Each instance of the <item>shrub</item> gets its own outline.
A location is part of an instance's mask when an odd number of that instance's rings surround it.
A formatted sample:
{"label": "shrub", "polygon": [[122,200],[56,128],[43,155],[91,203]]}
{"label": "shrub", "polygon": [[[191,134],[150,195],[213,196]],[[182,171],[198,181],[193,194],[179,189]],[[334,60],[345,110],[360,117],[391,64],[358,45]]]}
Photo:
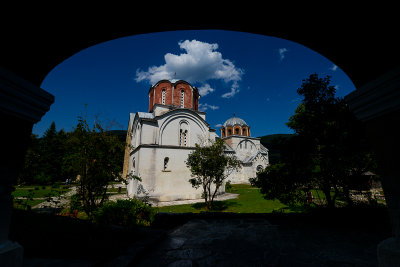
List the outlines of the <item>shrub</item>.
{"label": "shrub", "polygon": [[61,182],[57,181],[59,182],[55,182],[51,187],[55,189],[60,188],[61,184]]}
{"label": "shrub", "polygon": [[232,188],[232,185],[230,180],[228,180],[225,185],[225,190],[226,192],[230,192]]}
{"label": "shrub", "polygon": [[139,200],[135,199],[130,199],[128,200],[118,200],[115,202],[110,201],[105,203],[102,207],[97,210],[94,215],[94,221],[98,223],[107,224],[111,224],[123,226],[133,226],[135,225],[148,226],[153,222],[156,211],[149,205],[144,203]]}
{"label": "shrub", "polygon": [[70,212],[79,211],[83,211],[82,202],[79,194],[75,194],[70,197]]}
{"label": "shrub", "polygon": [[34,180],[34,184],[44,185],[49,183],[51,181],[51,177],[43,173],[39,173],[41,174],[36,175],[33,180]]}

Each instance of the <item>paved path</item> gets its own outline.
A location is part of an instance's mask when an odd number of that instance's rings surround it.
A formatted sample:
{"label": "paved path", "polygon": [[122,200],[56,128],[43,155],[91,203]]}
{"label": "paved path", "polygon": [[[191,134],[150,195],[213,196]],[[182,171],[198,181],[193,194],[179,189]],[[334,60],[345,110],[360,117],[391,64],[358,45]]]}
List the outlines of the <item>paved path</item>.
{"label": "paved path", "polygon": [[339,231],[300,226],[284,227],[280,225],[273,225],[264,219],[252,218],[245,218],[241,219],[195,219],[170,232],[164,241],[139,260],[135,262],[135,266],[308,266],[377,266],[376,247],[381,237],[372,237],[367,233],[362,233],[355,231]]}
{"label": "paved path", "polygon": [[77,190],[77,188],[76,186],[72,186],[70,192],[69,190],[66,194],[50,198],[50,201],[45,201],[38,204],[31,208],[35,209],[52,208],[63,208],[69,205],[70,200],[69,199],[72,195],[76,194]]}

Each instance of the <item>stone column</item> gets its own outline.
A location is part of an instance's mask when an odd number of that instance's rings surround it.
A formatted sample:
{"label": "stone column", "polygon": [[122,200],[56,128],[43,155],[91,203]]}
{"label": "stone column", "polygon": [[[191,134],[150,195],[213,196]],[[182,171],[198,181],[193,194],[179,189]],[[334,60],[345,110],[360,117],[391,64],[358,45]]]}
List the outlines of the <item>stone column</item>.
{"label": "stone column", "polygon": [[400,143],[398,127],[400,124],[400,67],[359,88],[344,98],[348,104],[350,108],[359,119],[364,122],[367,130],[367,135],[376,155],[380,174],[382,178],[382,185],[384,192],[392,225],[393,237],[384,240],[379,244],[377,249],[378,259],[380,266],[400,266],[400,168],[398,167],[400,162]]}
{"label": "stone column", "polygon": [[24,163],[25,153],[28,146],[32,129],[34,123],[38,122],[45,113],[49,110],[50,106],[54,101],[54,97],[50,94],[36,86],[26,81],[14,74],[4,69],[0,68],[0,121],[2,126],[0,142],[1,149],[0,166],[0,266],[22,266],[23,256],[23,249],[18,243],[8,239],[10,220],[11,222],[12,204],[12,199],[11,194],[18,175]]}

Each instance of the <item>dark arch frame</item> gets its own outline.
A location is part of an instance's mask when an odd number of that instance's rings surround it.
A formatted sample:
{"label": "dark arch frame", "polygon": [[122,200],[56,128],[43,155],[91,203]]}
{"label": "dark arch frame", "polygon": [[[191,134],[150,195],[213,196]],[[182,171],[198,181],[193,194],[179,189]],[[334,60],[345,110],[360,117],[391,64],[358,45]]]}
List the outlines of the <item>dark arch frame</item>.
{"label": "dark arch frame", "polygon": [[[225,8],[213,6],[213,10],[199,7],[190,10],[191,18],[200,17],[207,13],[207,19],[173,20],[158,20],[172,9],[142,5],[134,10],[130,8],[128,12],[111,4],[102,12],[95,12],[94,8],[78,8],[71,6],[70,12],[50,11],[37,5],[34,9],[9,8],[2,18],[3,25],[7,25],[2,32],[2,40],[0,52],[1,66],[9,70],[39,86],[48,73],[60,63],[74,54],[88,47],[107,41],[127,36],[157,32],[184,30],[216,29],[245,32],[282,38],[299,43],[323,55],[340,67],[350,78],[357,87],[397,66],[400,58],[398,49],[400,43],[396,34],[397,14],[389,14],[396,11],[384,6],[375,5],[368,10],[359,11],[359,7],[332,6],[328,9],[318,10],[317,6],[308,9],[305,4],[301,4],[301,12],[289,12],[267,12],[267,10],[281,10],[278,6],[271,6],[257,10],[254,6],[242,2],[240,10],[231,10],[227,13]],[[173,13],[190,12],[184,7],[174,6]],[[236,19],[247,14],[244,21]],[[391,52],[385,57],[385,51]],[[64,11],[70,9],[65,6]]]}

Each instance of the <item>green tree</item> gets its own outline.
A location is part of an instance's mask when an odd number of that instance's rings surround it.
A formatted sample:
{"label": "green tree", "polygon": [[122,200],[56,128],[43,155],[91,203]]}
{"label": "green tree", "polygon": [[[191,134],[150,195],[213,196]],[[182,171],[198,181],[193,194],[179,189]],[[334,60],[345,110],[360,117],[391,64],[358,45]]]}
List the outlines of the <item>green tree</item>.
{"label": "green tree", "polygon": [[57,133],[55,122],[54,121],[46,131],[43,136],[40,140],[40,172],[44,174],[45,176],[50,177],[50,182],[54,183],[57,181],[62,181],[66,178],[62,172],[62,166],[63,158],[66,152],[65,146],[67,135],[62,129]]}
{"label": "green tree", "polygon": [[[263,189],[267,198],[274,197],[289,202],[299,201],[296,197],[303,195],[311,189],[320,189],[325,196],[328,207],[334,207],[336,199],[339,193],[344,193],[350,204],[349,190],[354,185],[353,181],[357,178],[359,182],[366,183],[367,176],[360,175],[373,167],[373,158],[363,134],[362,125],[350,111],[343,99],[335,97],[335,88],[330,85],[330,77],[320,78],[316,73],[304,80],[302,85],[297,91],[303,98],[302,102],[297,108],[294,114],[286,125],[295,131],[294,137],[290,138],[285,149],[283,149],[279,165],[270,168],[258,176],[254,183],[263,187],[268,186],[277,182],[276,177],[279,173],[286,186],[277,187],[279,191],[272,193],[267,189]],[[302,190],[304,194],[300,194]]]}
{"label": "green tree", "polygon": [[33,134],[31,134],[30,143],[26,153],[24,164],[24,166],[18,177],[18,183],[21,184],[32,184],[35,176],[39,175],[41,171],[40,168],[40,152],[39,139],[37,135]]}
{"label": "green tree", "polygon": [[224,153],[225,148],[225,144],[222,139],[218,139],[209,146],[201,146],[196,143],[196,149],[188,155],[186,163],[192,174],[192,177],[189,181],[193,187],[197,189],[201,186],[203,193],[203,197],[205,201],[207,211],[211,210],[213,201],[218,190],[223,184],[225,180],[233,171],[237,171],[241,166],[241,162],[234,156],[229,156]]}
{"label": "green tree", "polygon": [[120,158],[124,148],[116,136],[104,131],[100,123],[96,122],[91,130],[86,119],[80,116],[78,119],[78,123],[74,131],[70,134],[67,142],[68,152],[64,159],[64,168],[65,172],[78,178],[79,186],[78,193],[82,202],[83,209],[91,220],[95,211],[102,206],[107,198],[107,186],[112,181],[121,180],[122,166]]}

